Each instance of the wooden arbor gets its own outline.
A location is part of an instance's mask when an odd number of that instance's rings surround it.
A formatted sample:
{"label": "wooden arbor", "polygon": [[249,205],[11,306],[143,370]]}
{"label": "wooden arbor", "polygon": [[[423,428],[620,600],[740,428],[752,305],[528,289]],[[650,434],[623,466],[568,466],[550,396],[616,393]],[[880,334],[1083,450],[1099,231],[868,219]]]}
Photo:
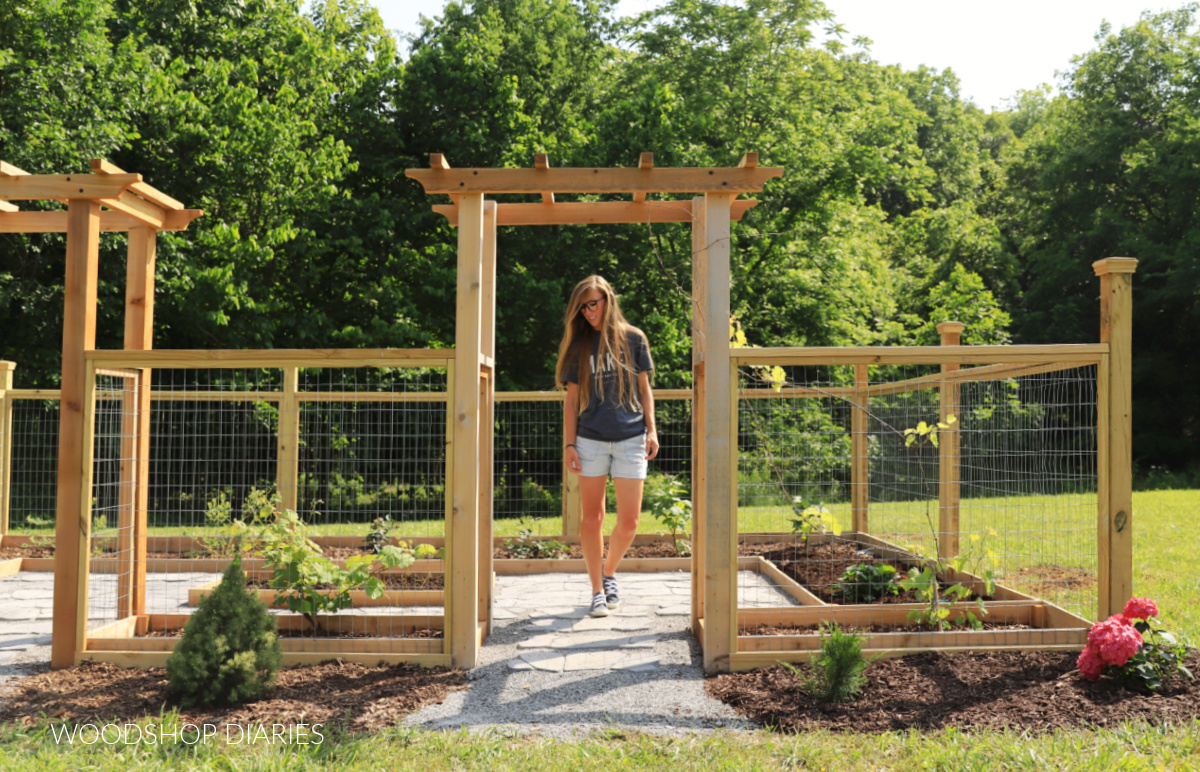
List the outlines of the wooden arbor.
{"label": "wooden arbor", "polygon": [[[523,225],[691,222],[693,229],[693,379],[694,540],[700,547],[693,554],[692,623],[701,639],[708,668],[727,666],[736,632],[729,627],[729,614],[715,613],[705,624],[705,608],[730,609],[736,602],[736,558],[728,546],[736,542],[735,515],[729,504],[734,484],[730,444],[734,393],[728,330],[730,310],[730,225],[757,201],[737,200],[738,194],[760,192],[766,180],[782,175],[782,168],[757,166],[757,153],[747,153],[735,168],[654,168],[651,153],[642,153],[638,168],[551,168],[544,153],[536,155],[534,169],[452,169],[440,153],[431,155],[431,168],[406,171],[430,194],[449,195],[452,203],[433,207],[458,227],[457,319],[453,394],[454,437],[453,504],[446,545],[455,558],[451,575],[446,577],[447,617],[455,630],[486,629],[490,622],[491,486],[491,434],[493,394],[496,226]],[[451,642],[454,665],[464,667],[475,665],[480,638],[458,636]],[[630,200],[603,202],[555,202],[555,194],[630,194]],[[540,203],[498,203],[484,199],[486,193],[540,195]],[[688,201],[646,201],[652,192],[701,194]]]}
{"label": "wooden arbor", "polygon": [[[91,526],[91,497],[84,489],[84,410],[86,369],[85,352],[94,348],[100,232],[128,233],[124,349],[150,350],[152,343],[156,235],[159,230],[185,230],[203,211],[186,207],[143,181],[140,174],[130,174],[101,159],[91,160],[91,174],[33,175],[0,161],[0,233],[35,233],[58,232],[67,234],[56,529],[56,559],[51,666],[57,668],[72,666],[86,634],[87,611],[81,588],[87,579],[80,542],[86,543]],[[122,434],[133,439],[122,452],[121,478],[135,484],[121,487],[130,500],[121,502],[120,546],[135,556],[118,576],[118,602],[124,615],[144,613],[147,493],[149,448],[149,372],[141,372],[136,404],[126,415],[136,416],[136,425],[123,427]],[[66,203],[66,211],[24,211],[9,202],[16,200],[48,200]]]}

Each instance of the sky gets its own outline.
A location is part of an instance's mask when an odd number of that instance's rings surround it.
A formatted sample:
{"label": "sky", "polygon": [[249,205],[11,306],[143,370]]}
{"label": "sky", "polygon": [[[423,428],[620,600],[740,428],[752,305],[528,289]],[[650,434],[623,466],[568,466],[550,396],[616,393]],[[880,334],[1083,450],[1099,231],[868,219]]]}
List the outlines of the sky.
{"label": "sky", "polygon": [[[1117,29],[1136,22],[1142,11],[1181,7],[1182,0],[1010,0],[1004,3],[976,0],[824,0],[846,32],[845,43],[860,35],[872,39],[871,55],[883,64],[898,64],[910,71],[922,64],[940,69],[951,68],[960,78],[961,95],[985,109],[1002,108],[1005,100],[1022,90],[1037,88],[1041,84],[1057,85],[1056,71],[1064,71],[1070,66],[1071,58],[1095,48],[1094,36],[1105,19]],[[371,0],[380,12],[386,26],[405,35],[417,32],[419,15],[437,17],[445,3],[440,0]],[[664,0],[619,0],[618,14],[631,15],[662,5]]]}

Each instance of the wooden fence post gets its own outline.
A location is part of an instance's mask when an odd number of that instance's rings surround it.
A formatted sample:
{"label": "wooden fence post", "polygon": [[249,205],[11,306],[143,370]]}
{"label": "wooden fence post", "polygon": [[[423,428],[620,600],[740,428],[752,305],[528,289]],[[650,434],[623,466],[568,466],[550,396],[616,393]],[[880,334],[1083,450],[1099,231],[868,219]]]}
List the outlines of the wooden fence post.
{"label": "wooden fence post", "polygon": [[284,510],[298,511],[299,453],[300,418],[297,399],[298,383],[298,367],[284,367],[283,372],[283,385],[278,406],[277,461],[276,488],[281,498],[281,505]]}
{"label": "wooden fence post", "polygon": [[495,326],[496,304],[495,270],[496,266],[497,206],[494,201],[484,201],[480,304],[481,312],[480,341],[481,368],[486,377],[480,379],[478,439],[479,447],[478,532],[478,565],[477,622],[484,626],[483,637],[490,633],[492,622],[494,504],[495,364]]}
{"label": "wooden fence post", "polygon": [[479,433],[481,360],[482,268],[484,245],[484,202],[482,193],[463,193],[459,199],[455,353],[452,414],[454,423],[453,505],[446,536],[447,567],[445,597],[445,616],[453,667],[471,668],[475,666],[479,647],[476,593],[479,581],[479,538],[478,507],[480,479]]}
{"label": "wooden fence post", "polygon": [[705,448],[704,441],[706,428],[704,404],[706,399],[704,362],[707,304],[705,300],[707,276],[706,260],[702,258],[706,234],[706,213],[704,196],[697,196],[692,198],[693,214],[692,246],[693,264],[691,323],[693,380],[692,395],[692,475],[691,486],[693,507],[691,572],[692,598],[691,620],[693,632],[703,644],[702,621],[705,617],[705,572],[707,503],[705,497]]}
{"label": "wooden fence post", "polygon": [[1098,371],[1098,575],[1098,618],[1103,619],[1121,611],[1125,603],[1132,595],[1132,536],[1133,532],[1132,485],[1131,359],[1132,355],[1132,277],[1137,265],[1137,259],[1114,257],[1092,263],[1101,284],[1101,307],[1100,342],[1109,344],[1109,355],[1103,356]]}
{"label": "wooden fence post", "polygon": [[730,212],[734,193],[706,193],[702,247],[695,257],[704,278],[704,305],[700,325],[704,339],[704,398],[699,405],[704,425],[704,543],[696,547],[705,551],[704,622],[704,666],[707,673],[730,670],[737,639],[737,579],[736,444],[737,420],[732,408],[737,399],[737,383],[733,376],[729,336],[730,314]]}
{"label": "wooden fence post", "polygon": [[9,533],[10,523],[13,433],[13,399],[8,395],[14,386],[14,372],[16,364],[10,361],[0,361],[0,444],[0,508],[0,546],[2,546],[4,537]]}
{"label": "wooden fence post", "polygon": [[[956,422],[947,429],[939,430],[939,526],[938,553],[940,558],[950,558],[956,556],[960,550],[959,513],[960,487],[961,419],[959,415],[960,387],[957,383],[948,383],[943,380],[939,387],[940,397],[939,420],[945,422],[949,416],[956,416]],[[959,346],[964,324],[956,321],[946,321],[937,325],[941,346]],[[960,369],[959,364],[941,364],[942,376]]]}
{"label": "wooden fence post", "polygon": [[851,425],[852,458],[851,463],[851,484],[852,530],[857,533],[869,533],[869,517],[868,513],[869,499],[869,373],[868,364],[855,365],[855,405],[852,410]]}
{"label": "wooden fence post", "polygon": [[86,575],[81,575],[80,562],[88,558],[90,519],[87,513],[92,491],[84,489],[85,444],[85,403],[87,388],[87,365],[84,352],[95,347],[100,205],[96,200],[70,199],[68,203],[62,368],[55,543],[55,572],[51,666],[56,669],[72,666],[86,636]]}

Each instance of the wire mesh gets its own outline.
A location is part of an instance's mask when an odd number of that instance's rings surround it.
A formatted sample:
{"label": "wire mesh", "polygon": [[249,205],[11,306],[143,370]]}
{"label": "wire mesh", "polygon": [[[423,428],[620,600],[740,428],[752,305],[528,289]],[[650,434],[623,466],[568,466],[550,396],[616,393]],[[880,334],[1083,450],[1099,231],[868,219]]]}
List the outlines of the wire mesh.
{"label": "wire mesh", "polygon": [[[1085,619],[1095,617],[1097,556],[1096,368],[1001,370],[999,376],[941,373],[936,366],[871,366],[867,382],[857,383],[854,367],[784,367],[782,381],[756,368],[742,369],[738,417],[739,608],[748,609],[832,605],[861,607],[861,613],[838,612],[865,630],[918,634],[954,623],[955,629],[1007,630],[1038,626],[1028,612],[1009,611],[999,602],[1045,599]],[[765,623],[756,627],[757,634],[778,633]]]}
{"label": "wire mesh", "polygon": [[122,600],[128,603],[133,556],[131,547],[134,482],[131,472],[134,462],[134,438],[136,415],[136,379],[109,375],[97,375],[95,384],[90,540],[84,548],[89,551],[87,630],[91,631],[121,618]]}
{"label": "wire mesh", "polygon": [[9,526],[11,530],[44,531],[47,535],[53,532],[56,511],[58,438],[59,428],[59,400],[42,398],[33,399],[11,397],[12,447],[0,450],[0,456],[11,465]]}
{"label": "wire mesh", "polygon": [[177,632],[235,554],[240,552],[250,587],[271,605],[290,652],[354,651],[357,638],[390,638],[395,645],[373,644],[373,651],[439,655],[443,650],[444,559],[440,547],[445,530],[447,449],[446,368],[302,368],[293,388],[280,368],[153,369],[147,512],[150,535],[144,587],[129,589],[135,575],[121,576],[133,562],[132,497],[137,422],[130,417],[135,389],[120,379],[98,374],[93,423],[96,441],[93,468],[93,553],[89,575],[89,617],[91,626],[128,614],[130,592],[142,592],[152,625]]}

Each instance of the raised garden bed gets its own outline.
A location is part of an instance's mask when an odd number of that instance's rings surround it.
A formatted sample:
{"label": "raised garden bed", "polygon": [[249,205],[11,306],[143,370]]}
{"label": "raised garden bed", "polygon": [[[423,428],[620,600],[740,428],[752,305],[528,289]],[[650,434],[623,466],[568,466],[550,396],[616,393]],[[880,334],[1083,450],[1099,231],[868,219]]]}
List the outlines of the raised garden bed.
{"label": "raised garden bed", "polygon": [[[317,616],[317,631],[304,617],[297,615],[276,615],[283,653],[283,665],[314,664],[333,658],[372,665],[382,661],[407,661],[428,666],[445,666],[449,661],[445,637],[430,637],[444,629],[444,615],[439,614],[379,615],[337,614]],[[77,660],[95,660],[136,667],[163,667],[179,639],[178,635],[170,631],[181,631],[188,619],[188,614],[150,614],[129,617],[88,632],[84,648]]]}
{"label": "raised garden bed", "polygon": [[[901,590],[895,595],[885,595],[869,603],[846,603],[842,595],[834,590],[846,568],[861,564],[889,564],[897,567],[897,580],[909,568],[925,562],[920,556],[869,534],[845,533],[836,537],[829,534],[813,534],[807,546],[801,538],[785,534],[743,534],[738,547],[739,556],[758,556],[768,562],[790,581],[800,584],[823,604],[836,605],[877,605],[913,603],[917,600],[912,592]],[[939,576],[946,583],[959,582],[969,587],[973,594],[971,600],[978,596],[988,601],[1033,601],[1038,599],[997,582],[992,592],[987,594],[983,580],[965,571],[955,573],[945,572]]]}
{"label": "raised garden bed", "polygon": [[[381,573],[386,585],[385,593],[378,598],[371,598],[363,590],[351,590],[349,594],[354,607],[390,606],[442,606],[444,602],[444,574],[433,572],[416,573],[406,569],[399,571],[392,569]],[[276,591],[269,586],[271,573],[261,571],[249,571],[247,575],[248,583],[259,599],[275,608],[281,608],[283,604],[274,604]],[[202,598],[221,584],[219,579],[188,590],[188,604],[197,607]]]}

